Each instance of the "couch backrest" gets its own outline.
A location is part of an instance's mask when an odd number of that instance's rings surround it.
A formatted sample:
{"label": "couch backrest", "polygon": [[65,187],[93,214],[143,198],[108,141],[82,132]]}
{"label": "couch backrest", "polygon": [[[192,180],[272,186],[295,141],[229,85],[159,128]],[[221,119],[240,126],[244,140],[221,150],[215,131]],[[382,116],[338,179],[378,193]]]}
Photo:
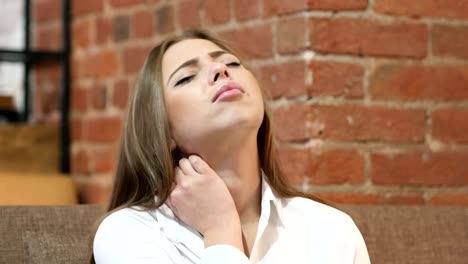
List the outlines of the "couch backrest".
{"label": "couch backrest", "polygon": [[[443,263],[458,264],[468,264],[468,207],[395,206],[342,206],[341,209],[351,215],[363,234],[373,264],[437,264]],[[96,227],[95,225],[104,213],[103,207],[88,205],[74,205],[70,206],[6,206],[0,207],[0,263],[15,263],[54,264],[65,263],[69,264],[88,263],[90,253],[91,237]]]}
{"label": "couch backrest", "polygon": [[103,215],[104,211],[103,207],[88,205],[71,205],[67,206],[0,206],[0,263],[10,263],[59,264],[57,263],[78,264],[89,263],[91,236],[95,228],[96,221]]}
{"label": "couch backrest", "polygon": [[364,236],[372,263],[377,264],[403,264],[407,263],[416,264],[439,264],[443,263],[458,264],[468,264],[468,207],[414,206],[348,206],[339,208],[351,215]]}

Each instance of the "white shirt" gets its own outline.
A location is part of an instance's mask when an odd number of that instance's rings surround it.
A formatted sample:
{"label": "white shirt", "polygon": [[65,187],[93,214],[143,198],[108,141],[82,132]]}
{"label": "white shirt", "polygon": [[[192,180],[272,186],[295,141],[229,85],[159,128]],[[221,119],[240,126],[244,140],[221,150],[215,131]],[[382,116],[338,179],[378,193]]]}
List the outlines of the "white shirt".
{"label": "white shirt", "polygon": [[250,258],[233,246],[227,245],[216,245],[205,248],[203,238],[199,233],[176,218],[171,210],[165,205],[155,210],[150,211],[136,207],[121,209],[107,216],[100,225],[95,236],[93,249],[96,264],[113,264],[124,263],[141,264],[145,263],[162,264],[184,264],[188,263],[209,264],[248,264],[252,263],[267,264],[283,264],[287,263],[302,264],[366,264],[370,262],[364,239],[353,221],[347,214],[326,205],[304,198],[281,198],[276,196],[262,176],[262,191],[261,214],[256,238]]}

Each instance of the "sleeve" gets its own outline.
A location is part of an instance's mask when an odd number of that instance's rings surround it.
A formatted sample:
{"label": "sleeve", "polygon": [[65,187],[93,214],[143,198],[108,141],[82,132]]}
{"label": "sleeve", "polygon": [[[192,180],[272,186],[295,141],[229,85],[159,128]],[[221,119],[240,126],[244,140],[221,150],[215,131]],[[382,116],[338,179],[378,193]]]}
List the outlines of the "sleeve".
{"label": "sleeve", "polygon": [[167,264],[177,263],[173,255],[171,258],[171,248],[169,243],[157,238],[154,229],[146,225],[130,215],[117,213],[109,216],[101,223],[96,233],[93,244],[93,251],[96,264],[121,264],[125,263],[144,264],[150,263]]}

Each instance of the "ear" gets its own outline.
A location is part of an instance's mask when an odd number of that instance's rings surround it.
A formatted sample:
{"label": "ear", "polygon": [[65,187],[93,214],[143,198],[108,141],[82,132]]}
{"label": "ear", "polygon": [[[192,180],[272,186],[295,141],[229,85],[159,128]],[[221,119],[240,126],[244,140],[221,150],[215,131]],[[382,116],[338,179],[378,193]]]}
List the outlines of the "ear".
{"label": "ear", "polygon": [[171,152],[172,151],[174,151],[175,150],[177,146],[175,141],[171,138],[170,145]]}

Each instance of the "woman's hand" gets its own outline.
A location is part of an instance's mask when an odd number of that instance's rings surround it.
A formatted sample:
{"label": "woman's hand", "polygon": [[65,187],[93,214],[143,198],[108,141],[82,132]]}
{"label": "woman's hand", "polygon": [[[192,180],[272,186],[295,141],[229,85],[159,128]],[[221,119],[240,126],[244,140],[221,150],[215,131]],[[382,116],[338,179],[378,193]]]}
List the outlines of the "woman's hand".
{"label": "woman's hand", "polygon": [[191,155],[188,159],[184,158],[179,161],[179,166],[175,168],[176,185],[171,194],[167,202],[168,206],[171,208],[178,218],[195,229],[203,235],[205,240],[205,247],[217,244],[230,244],[238,248],[243,252],[241,227],[238,213],[231,195],[223,180],[210,168],[206,162],[199,157]]}

